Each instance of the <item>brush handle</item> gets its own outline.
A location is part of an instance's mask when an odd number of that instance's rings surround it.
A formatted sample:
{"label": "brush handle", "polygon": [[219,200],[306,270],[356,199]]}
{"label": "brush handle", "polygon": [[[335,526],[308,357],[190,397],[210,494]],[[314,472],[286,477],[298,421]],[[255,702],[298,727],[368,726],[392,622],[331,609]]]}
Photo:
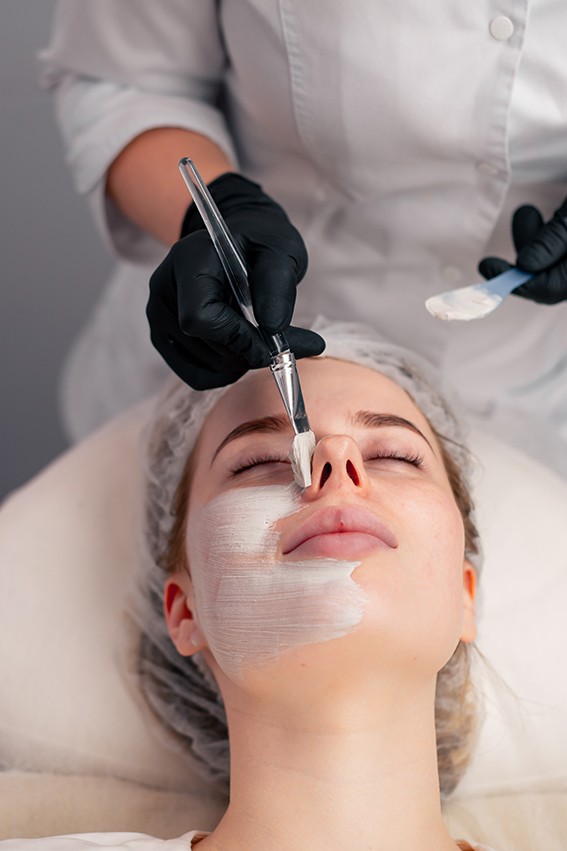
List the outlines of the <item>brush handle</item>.
{"label": "brush handle", "polygon": [[280,353],[289,352],[290,348],[284,335],[280,333],[272,335],[264,331],[259,325],[254,314],[251,293],[245,261],[240,248],[232,236],[217,206],[194,164],[189,158],[182,158],[179,163],[179,170],[207,229],[218,255],[229,283],[242,313],[248,322],[258,329],[266,343],[272,357]]}

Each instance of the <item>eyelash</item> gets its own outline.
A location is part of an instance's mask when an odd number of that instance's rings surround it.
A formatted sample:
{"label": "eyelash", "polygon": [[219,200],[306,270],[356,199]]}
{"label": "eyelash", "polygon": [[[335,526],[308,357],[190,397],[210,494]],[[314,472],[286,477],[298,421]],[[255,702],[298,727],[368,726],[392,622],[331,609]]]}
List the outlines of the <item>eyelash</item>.
{"label": "eyelash", "polygon": [[286,463],[284,459],[271,456],[261,456],[255,457],[240,463],[235,467],[230,470],[231,475],[235,476],[254,467],[270,463]]}
{"label": "eyelash", "polygon": [[[389,453],[382,453],[370,456],[363,460],[367,461],[380,460],[395,460],[405,462],[418,468],[422,468],[424,461],[423,457],[416,453],[398,453],[393,452]],[[284,459],[271,456],[260,456],[255,458],[252,458],[239,464],[230,470],[231,475],[236,476],[254,467],[270,463],[287,463]]]}
{"label": "eyelash", "polygon": [[366,458],[365,461],[380,460],[385,460],[390,459],[405,462],[419,468],[423,467],[424,460],[422,456],[416,453],[406,452],[408,453],[384,452]]}

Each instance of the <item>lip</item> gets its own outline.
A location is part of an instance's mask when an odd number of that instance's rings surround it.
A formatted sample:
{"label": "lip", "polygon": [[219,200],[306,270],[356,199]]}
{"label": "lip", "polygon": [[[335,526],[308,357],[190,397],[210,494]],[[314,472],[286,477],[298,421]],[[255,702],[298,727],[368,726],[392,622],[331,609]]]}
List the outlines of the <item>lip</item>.
{"label": "lip", "polygon": [[386,523],[366,508],[350,505],[328,506],[320,509],[290,532],[289,536],[282,542],[282,552],[284,556],[293,553],[299,555],[337,557],[348,555],[361,555],[370,550],[384,548],[396,549],[398,545],[397,539]]}

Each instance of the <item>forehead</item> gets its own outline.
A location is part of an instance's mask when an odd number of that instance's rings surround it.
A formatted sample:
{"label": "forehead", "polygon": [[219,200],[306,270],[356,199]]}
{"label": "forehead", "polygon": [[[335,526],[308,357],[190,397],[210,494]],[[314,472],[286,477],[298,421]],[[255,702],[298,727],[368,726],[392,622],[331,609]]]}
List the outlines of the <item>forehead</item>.
{"label": "forehead", "polygon": [[[311,426],[319,438],[325,434],[343,432],[351,414],[359,410],[370,410],[376,412],[394,413],[410,420],[429,436],[433,436],[427,420],[408,394],[391,379],[372,369],[345,361],[325,357],[301,360],[297,363],[307,412]],[[249,373],[246,378],[227,390],[205,420],[198,443],[199,454],[210,454],[231,429],[243,422],[271,415],[283,414],[284,408],[269,368]]]}

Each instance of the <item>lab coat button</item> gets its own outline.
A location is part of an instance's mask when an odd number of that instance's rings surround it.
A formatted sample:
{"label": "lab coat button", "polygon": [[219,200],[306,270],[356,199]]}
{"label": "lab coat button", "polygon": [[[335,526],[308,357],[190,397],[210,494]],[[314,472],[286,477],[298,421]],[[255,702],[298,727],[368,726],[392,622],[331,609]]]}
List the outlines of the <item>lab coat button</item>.
{"label": "lab coat button", "polygon": [[462,271],[457,266],[448,265],[443,268],[442,273],[444,279],[449,285],[454,286],[458,284],[462,281],[463,277]]}
{"label": "lab coat button", "polygon": [[507,16],[498,16],[491,21],[489,27],[490,33],[494,39],[501,41],[508,40],[512,35],[514,31],[514,26],[512,21]]}
{"label": "lab coat button", "polygon": [[484,175],[491,176],[495,176],[499,174],[499,169],[495,166],[490,163],[482,161],[477,164],[477,170]]}

